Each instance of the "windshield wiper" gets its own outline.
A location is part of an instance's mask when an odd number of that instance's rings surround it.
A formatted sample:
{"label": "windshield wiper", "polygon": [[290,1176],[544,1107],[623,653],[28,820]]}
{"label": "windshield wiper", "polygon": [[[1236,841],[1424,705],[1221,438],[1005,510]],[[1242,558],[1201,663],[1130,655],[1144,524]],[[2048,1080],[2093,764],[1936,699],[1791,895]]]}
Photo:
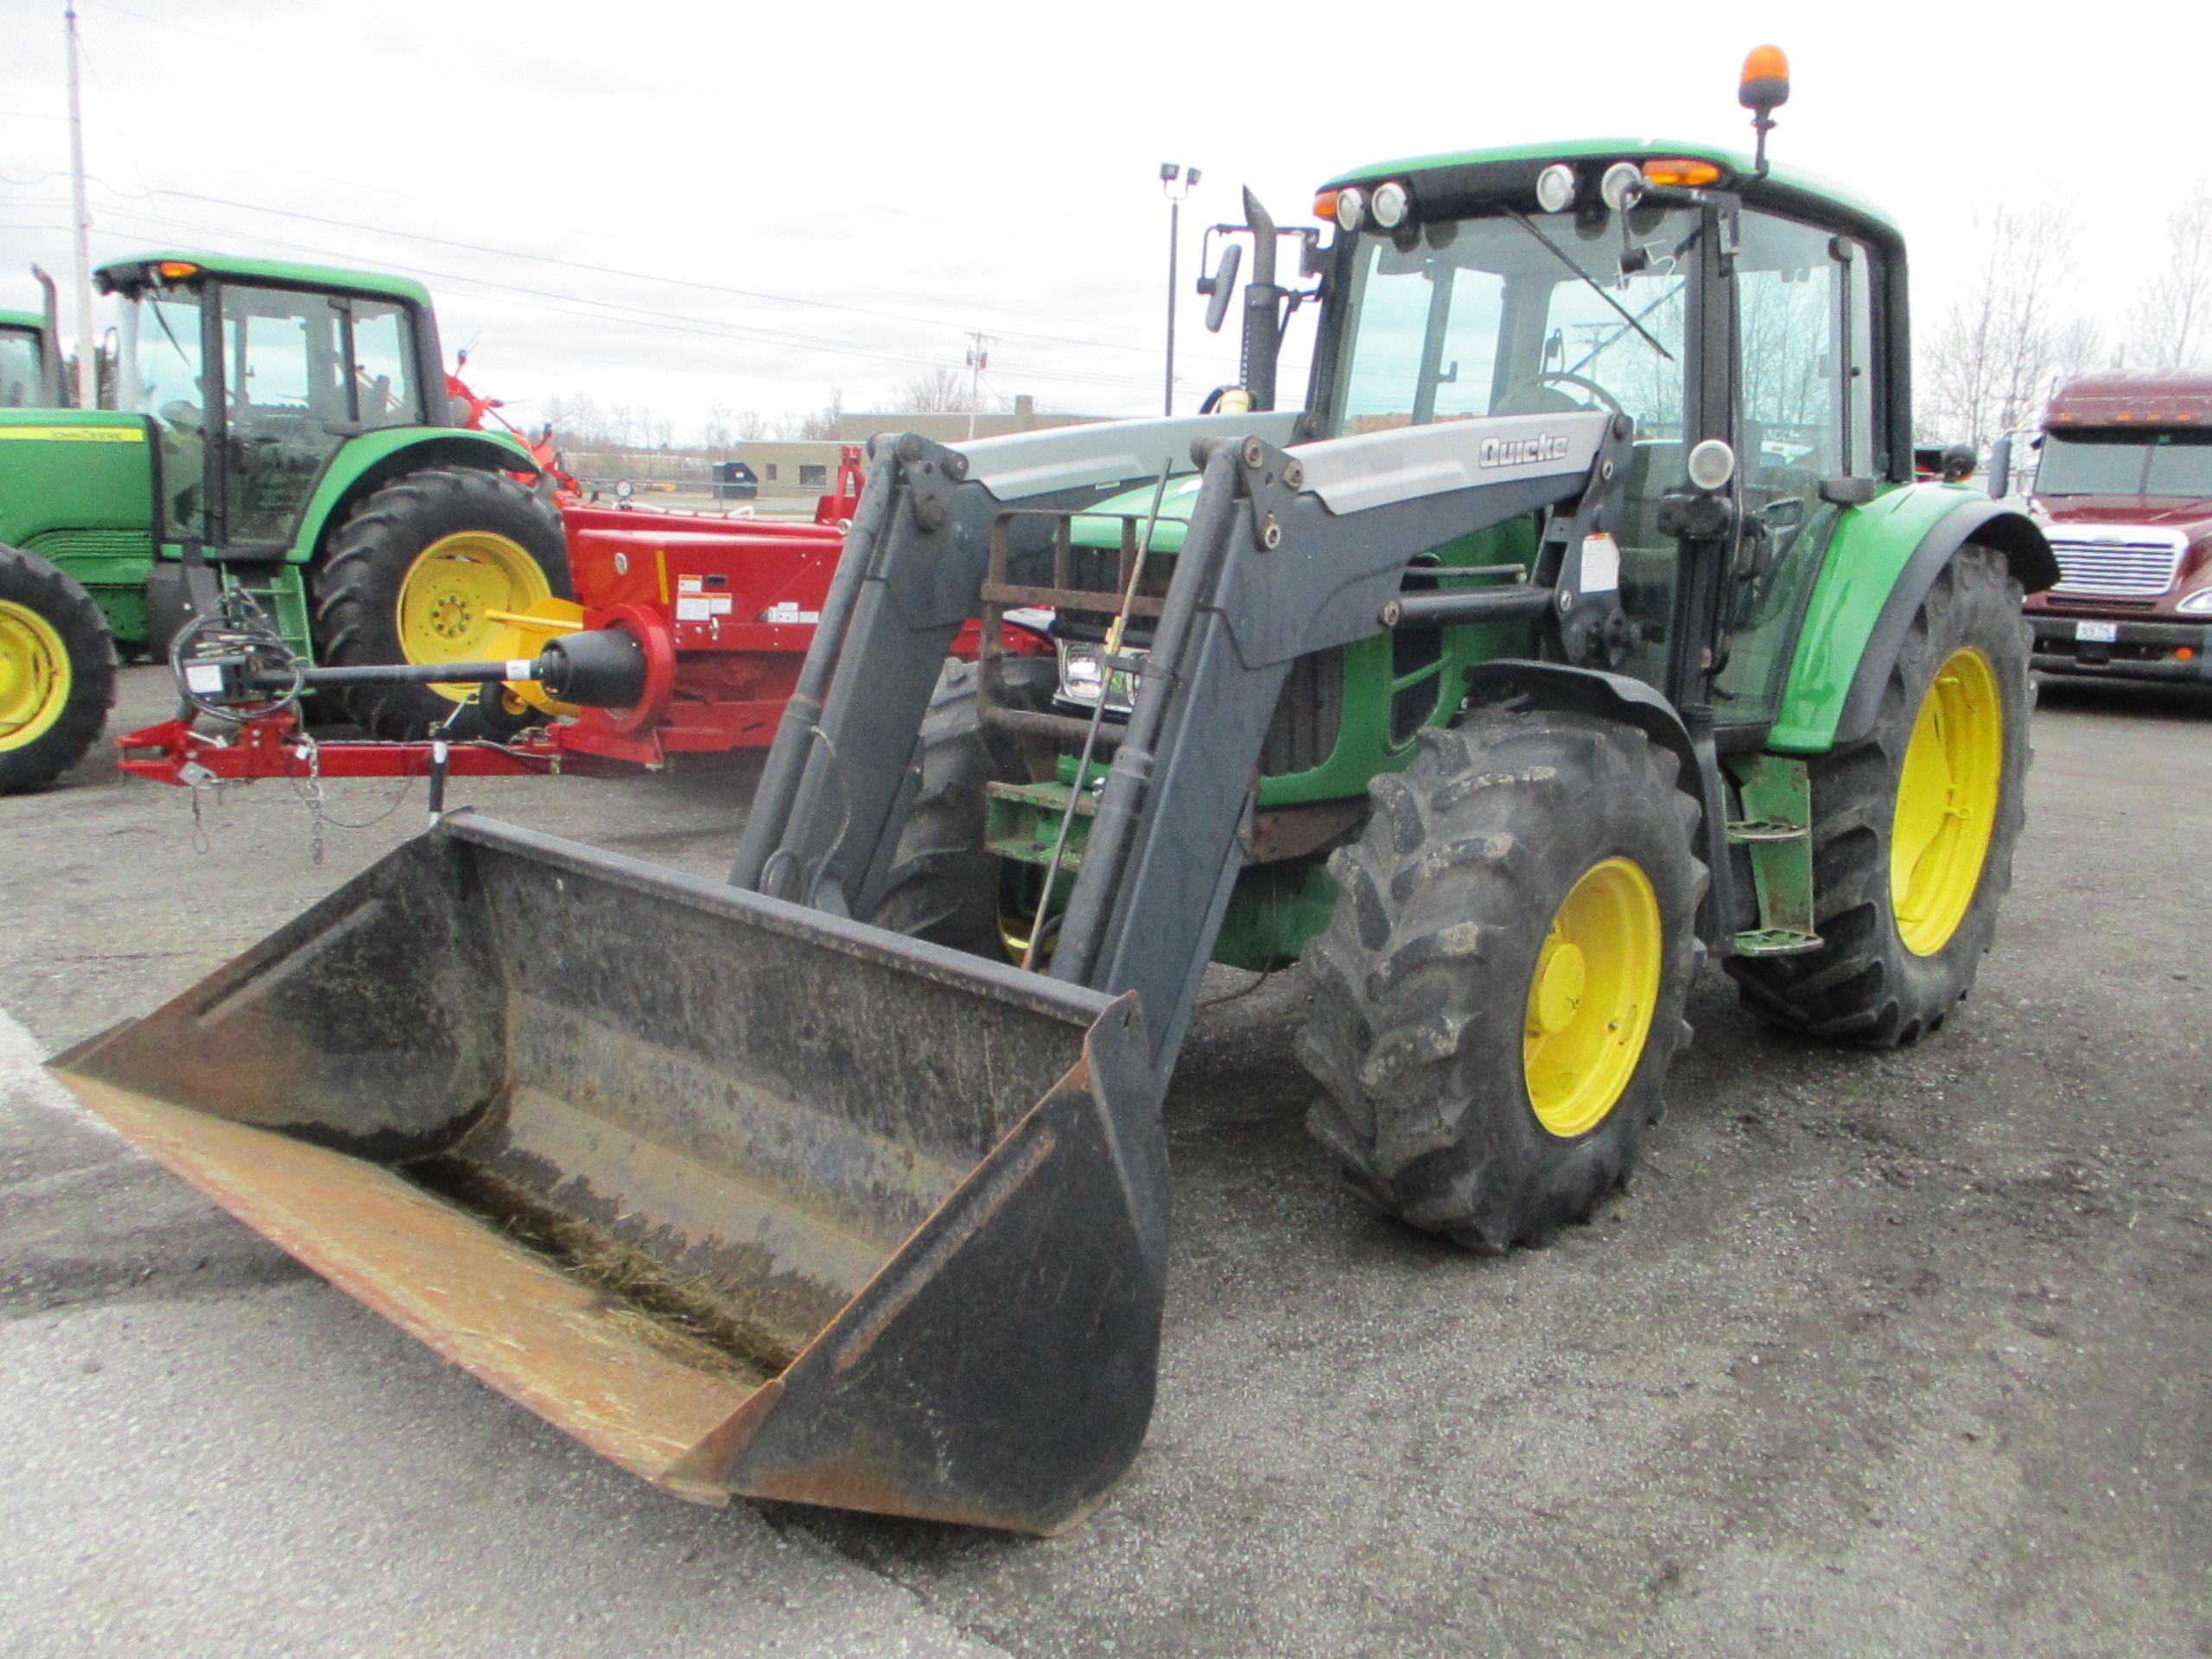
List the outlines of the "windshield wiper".
{"label": "windshield wiper", "polygon": [[[1565,372],[1579,375],[1597,359],[1628,334],[1628,327],[1617,328],[1604,340],[1592,346],[1584,357],[1570,366]],[[1679,281],[1675,288],[1667,291],[1637,313],[1634,321],[1645,318],[1681,296],[1686,284]],[[1604,325],[1588,325],[1594,328]]]}
{"label": "windshield wiper", "polygon": [[1563,266],[1607,303],[1622,319],[1668,361],[1675,361],[1674,355],[1597,281],[1519,210],[1507,207],[1506,215],[1554,256]]}

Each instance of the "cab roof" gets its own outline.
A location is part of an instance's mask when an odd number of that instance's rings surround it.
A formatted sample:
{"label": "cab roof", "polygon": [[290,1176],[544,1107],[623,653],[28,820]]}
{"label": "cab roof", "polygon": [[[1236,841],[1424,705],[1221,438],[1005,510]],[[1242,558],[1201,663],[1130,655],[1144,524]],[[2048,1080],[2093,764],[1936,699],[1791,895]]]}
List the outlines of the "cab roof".
{"label": "cab roof", "polygon": [[0,309],[0,327],[11,330],[24,329],[42,333],[44,327],[44,318],[38,313],[10,309]]}
{"label": "cab roof", "polygon": [[1738,190],[1750,201],[1783,211],[1819,212],[1823,217],[1852,221],[1854,230],[1888,245],[1902,246],[1902,231],[1885,210],[1857,193],[1815,175],[1777,166],[1760,178],[1751,156],[1709,144],[1646,138],[1586,138],[1446,153],[1377,162],[1344,172],[1321,186],[1324,190],[1353,184],[1366,188],[1394,177],[1408,181],[1417,217],[1440,217],[1465,213],[1484,203],[1522,197],[1532,205],[1535,176],[1546,165],[1562,161],[1599,173],[1605,162],[1680,157],[1710,162],[1722,169],[1717,188]]}
{"label": "cab roof", "polygon": [[428,308],[432,302],[424,286],[410,279],[362,270],[240,257],[188,250],[153,251],[103,264],[97,274],[103,291],[130,291],[156,281],[152,273],[161,263],[188,263],[216,277],[289,288],[329,290],[401,302]]}

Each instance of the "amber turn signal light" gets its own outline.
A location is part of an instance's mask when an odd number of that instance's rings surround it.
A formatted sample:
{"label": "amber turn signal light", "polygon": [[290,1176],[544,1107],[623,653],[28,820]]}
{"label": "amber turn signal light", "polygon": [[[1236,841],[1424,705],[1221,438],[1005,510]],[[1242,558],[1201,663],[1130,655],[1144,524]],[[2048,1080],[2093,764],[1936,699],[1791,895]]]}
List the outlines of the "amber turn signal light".
{"label": "amber turn signal light", "polygon": [[1720,177],[1720,168],[1710,162],[1683,158],[1649,159],[1643,163],[1642,171],[1646,181],[1654,186],[1694,188],[1713,184]]}

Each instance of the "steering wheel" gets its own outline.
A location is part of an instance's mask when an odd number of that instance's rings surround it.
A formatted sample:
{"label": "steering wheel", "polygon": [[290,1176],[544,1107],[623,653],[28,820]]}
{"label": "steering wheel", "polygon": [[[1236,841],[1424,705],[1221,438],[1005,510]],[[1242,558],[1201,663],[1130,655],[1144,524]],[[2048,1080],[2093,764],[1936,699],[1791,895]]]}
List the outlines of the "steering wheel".
{"label": "steering wheel", "polygon": [[1572,386],[1589,394],[1612,414],[1624,414],[1624,410],[1617,398],[1604,386],[1583,376],[1567,372],[1544,372],[1527,378],[1507,391],[1498,401],[1495,413],[1533,413],[1549,412],[1542,410],[1516,410],[1510,407],[1523,391],[1538,391],[1556,384]]}

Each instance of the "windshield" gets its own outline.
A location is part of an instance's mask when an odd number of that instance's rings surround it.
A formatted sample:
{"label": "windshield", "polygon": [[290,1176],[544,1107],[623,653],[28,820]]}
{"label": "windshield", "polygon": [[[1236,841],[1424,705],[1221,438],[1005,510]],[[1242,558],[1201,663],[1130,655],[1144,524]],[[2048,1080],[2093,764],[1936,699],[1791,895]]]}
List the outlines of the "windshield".
{"label": "windshield", "polygon": [[1681,436],[1687,286],[1698,221],[1688,210],[1639,210],[1630,216],[1637,269],[1624,273],[1623,226],[1611,213],[1484,218],[1425,226],[1408,248],[1384,234],[1362,234],[1353,253],[1348,302],[1354,317],[1331,396],[1329,430],[1345,435],[1485,415],[1532,414],[1617,407],[1635,418],[1639,439]]}
{"label": "windshield", "polygon": [[43,399],[40,336],[36,332],[12,327],[0,328],[0,408],[25,408],[39,406]]}
{"label": "windshield", "polygon": [[2048,435],[2044,440],[2034,492],[2044,496],[2117,495],[2212,499],[2212,433],[2082,433]]}
{"label": "windshield", "polygon": [[160,454],[162,533],[165,539],[205,537],[207,527],[203,448],[204,400],[200,299],[196,289],[144,294],[122,308],[118,408],[153,416]]}

